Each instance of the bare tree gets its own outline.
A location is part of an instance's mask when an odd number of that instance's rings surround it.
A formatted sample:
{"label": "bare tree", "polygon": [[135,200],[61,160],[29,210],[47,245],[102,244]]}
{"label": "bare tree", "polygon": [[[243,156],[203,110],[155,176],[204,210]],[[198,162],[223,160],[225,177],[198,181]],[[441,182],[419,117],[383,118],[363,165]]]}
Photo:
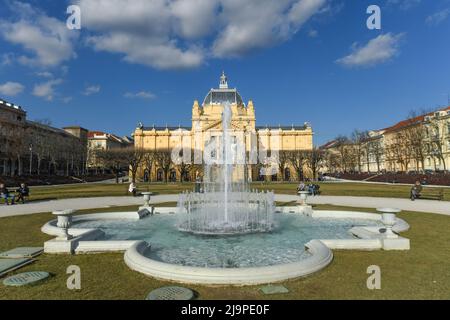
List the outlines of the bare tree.
{"label": "bare tree", "polygon": [[287,165],[289,162],[289,152],[285,150],[280,150],[278,153],[278,157],[277,161],[279,169],[279,171],[281,174],[281,180],[284,181],[285,181],[285,169]]}
{"label": "bare tree", "polygon": [[289,162],[295,170],[296,172],[298,182],[299,181],[303,180],[303,171],[307,157],[307,151],[299,150],[295,150],[293,151],[287,151],[287,157]]}
{"label": "bare tree", "polygon": [[368,158],[367,157],[368,172],[370,172],[370,161],[372,158],[375,162],[377,166],[377,172],[379,173],[381,170],[381,165],[383,158],[384,153],[384,149],[382,144],[381,137],[375,137],[377,138],[370,139],[366,144],[366,150]]}
{"label": "bare tree", "polygon": [[130,172],[131,172],[132,182],[136,183],[136,178],[137,172],[139,168],[142,164],[144,159],[145,153],[146,153],[144,149],[132,146],[122,149],[116,149],[116,152],[122,154],[122,157],[127,165],[129,166]]}
{"label": "bare tree", "polygon": [[367,131],[364,131],[354,130],[352,134],[352,149],[353,157],[356,163],[356,166],[359,173],[361,173],[362,169],[362,162],[364,154],[365,149],[364,148],[364,144],[366,140],[367,140],[369,136]]}
{"label": "bare tree", "polygon": [[411,112],[407,120],[407,127],[403,130],[407,145],[411,148],[411,159],[415,161],[416,171],[420,171],[420,166],[424,171],[425,165],[425,160],[427,153],[427,142],[426,144],[427,135],[426,128],[423,123],[424,116],[417,116],[416,112]]}
{"label": "bare tree", "polygon": [[306,163],[312,174],[314,180],[317,179],[317,175],[320,169],[323,165],[324,157],[325,154],[324,151],[316,147],[315,146],[312,150],[307,152],[306,155],[307,155],[306,159],[307,159]]}
{"label": "bare tree", "polygon": [[152,170],[154,166],[155,159],[155,155],[154,151],[148,150],[146,150],[144,154],[143,161],[144,170],[147,170],[149,175],[149,182],[151,182],[151,176]]}
{"label": "bare tree", "polygon": [[395,133],[391,143],[390,149],[395,161],[400,165],[400,171],[408,171],[409,165],[411,161],[413,152],[408,140],[406,137],[405,132],[400,131]]}
{"label": "bare tree", "polygon": [[171,167],[172,167],[171,150],[167,148],[168,149],[160,149],[156,150],[154,155],[157,165],[163,170],[164,174],[164,181],[168,183],[168,178]]}
{"label": "bare tree", "polygon": [[95,151],[95,158],[105,167],[109,168],[115,175],[116,183],[119,183],[119,175],[122,170],[127,164],[126,159],[124,159],[123,154],[119,149],[113,149],[107,150],[99,149]]}
{"label": "bare tree", "polygon": [[348,147],[350,143],[350,140],[345,136],[339,136],[335,139],[336,143],[336,149],[338,153],[340,165],[340,167],[343,172],[347,172],[348,166],[348,160],[349,156]]}

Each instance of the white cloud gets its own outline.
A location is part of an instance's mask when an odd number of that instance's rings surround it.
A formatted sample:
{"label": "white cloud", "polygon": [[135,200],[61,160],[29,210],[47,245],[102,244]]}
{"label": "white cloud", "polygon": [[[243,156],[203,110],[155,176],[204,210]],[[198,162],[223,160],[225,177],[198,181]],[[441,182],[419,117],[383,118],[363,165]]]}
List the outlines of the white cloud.
{"label": "white cloud", "polygon": [[388,0],[386,4],[388,5],[386,6],[397,6],[402,10],[408,10],[420,4],[421,2],[421,0]]}
{"label": "white cloud", "polygon": [[94,85],[86,87],[83,93],[83,95],[88,96],[99,93],[101,90],[101,86],[97,85]]}
{"label": "white cloud", "polygon": [[308,36],[312,38],[315,38],[319,36],[317,35],[319,35],[317,30],[311,29],[313,30],[309,30],[308,32]]}
{"label": "white cloud", "polygon": [[48,16],[44,13],[28,4],[26,4],[13,0],[11,8],[18,13],[19,17],[18,21],[9,21],[3,20],[0,24],[0,35],[9,42],[20,46],[29,54],[17,57],[19,62],[26,65],[44,67],[50,67],[58,65],[63,62],[75,57],[73,42],[77,37],[77,32],[68,30],[64,22]]}
{"label": "white cloud", "polygon": [[[85,34],[84,43],[98,51],[120,54],[126,62],[140,64],[159,69],[173,69],[194,68],[204,64],[207,59],[214,57],[219,58],[241,56],[253,51],[273,46],[289,39],[313,16],[329,14],[331,0],[156,0],[74,0],[82,8],[82,28]],[[8,41],[22,47],[27,54],[15,58],[23,64],[47,68],[60,65],[76,56],[74,48],[79,32],[67,29],[64,21],[53,18],[27,3],[9,0],[9,8],[13,13],[9,19],[0,23],[0,35]]]}
{"label": "white cloud", "polygon": [[450,8],[446,8],[448,9],[444,9],[431,15],[426,18],[426,23],[431,26],[435,26],[438,25],[446,20],[450,15]]}
{"label": "white cloud", "polygon": [[133,98],[150,99],[155,99],[156,97],[156,95],[151,92],[147,91],[139,91],[141,92],[134,93],[128,92],[124,94],[124,97],[129,98]]}
{"label": "white cloud", "polygon": [[0,94],[7,96],[15,96],[19,94],[20,93],[22,93],[25,87],[21,84],[16,82],[7,82],[5,83],[0,85]]}
{"label": "white cloud", "polygon": [[220,32],[213,45],[213,54],[217,57],[225,57],[242,56],[249,52],[259,49],[272,46],[278,43],[285,41],[298,31],[301,26],[323,7],[327,0],[298,0],[294,1],[282,0],[277,1],[267,0],[250,0],[244,2],[240,0],[230,0],[223,3],[223,10],[220,17],[224,23],[223,31]]}
{"label": "white cloud", "polygon": [[2,54],[0,59],[1,59],[0,65],[3,66],[7,66],[12,65],[14,57],[15,56],[11,53],[5,53],[7,54]]}
{"label": "white cloud", "polygon": [[65,97],[61,99],[62,102],[66,104],[70,103],[73,99],[72,97]]}
{"label": "white cloud", "polygon": [[201,66],[208,57],[229,57],[240,56],[254,50],[272,46],[288,39],[330,0],[243,0],[131,0],[77,0],[77,4],[81,6],[83,14],[83,27],[93,32],[86,42],[96,50],[122,54],[126,62],[142,64],[160,69],[180,69]]}
{"label": "white cloud", "polygon": [[36,74],[38,77],[47,78],[52,78],[53,76],[54,75],[50,72],[44,71],[42,72],[36,72]]}
{"label": "white cloud", "polygon": [[33,91],[33,95],[43,98],[49,101],[52,101],[54,97],[55,93],[55,86],[59,85],[62,83],[62,79],[55,79],[39,84],[35,85]]}
{"label": "white cloud", "polygon": [[396,35],[389,33],[379,36],[369,41],[366,45],[362,46],[356,43],[352,47],[353,52],[349,55],[337,60],[336,62],[345,66],[353,67],[366,66],[372,66],[383,63],[391,59],[398,54],[399,50],[398,49],[400,41],[404,34],[398,34]]}

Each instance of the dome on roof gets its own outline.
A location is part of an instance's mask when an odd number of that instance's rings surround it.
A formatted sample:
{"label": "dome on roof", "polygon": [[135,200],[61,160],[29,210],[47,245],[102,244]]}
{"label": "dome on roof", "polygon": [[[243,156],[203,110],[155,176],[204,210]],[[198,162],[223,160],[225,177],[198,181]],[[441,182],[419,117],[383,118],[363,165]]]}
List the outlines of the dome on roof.
{"label": "dome on roof", "polygon": [[203,106],[208,105],[222,105],[226,103],[234,104],[239,105],[244,105],[243,100],[237,89],[229,89],[226,75],[223,72],[220,80],[220,84],[219,89],[211,89],[205,98],[203,102]]}

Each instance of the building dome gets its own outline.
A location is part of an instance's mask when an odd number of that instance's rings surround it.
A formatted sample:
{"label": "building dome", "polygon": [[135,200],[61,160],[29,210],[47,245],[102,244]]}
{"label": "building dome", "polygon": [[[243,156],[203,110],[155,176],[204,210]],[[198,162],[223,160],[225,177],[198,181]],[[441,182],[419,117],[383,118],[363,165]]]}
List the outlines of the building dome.
{"label": "building dome", "polygon": [[237,105],[244,106],[243,100],[237,89],[230,89],[228,86],[227,78],[224,72],[220,79],[220,84],[218,89],[211,89],[208,93],[203,102],[203,106],[208,105],[223,105],[228,102],[228,103]]}

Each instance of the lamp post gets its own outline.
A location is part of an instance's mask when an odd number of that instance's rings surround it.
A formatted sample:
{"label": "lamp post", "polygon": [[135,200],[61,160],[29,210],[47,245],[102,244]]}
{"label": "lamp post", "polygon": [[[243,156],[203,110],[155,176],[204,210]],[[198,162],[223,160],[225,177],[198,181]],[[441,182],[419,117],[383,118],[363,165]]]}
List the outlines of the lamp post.
{"label": "lamp post", "polygon": [[32,174],[32,166],[33,154],[32,156],[33,148],[33,144],[30,144],[29,148],[30,154],[30,164],[29,173],[31,177]]}

